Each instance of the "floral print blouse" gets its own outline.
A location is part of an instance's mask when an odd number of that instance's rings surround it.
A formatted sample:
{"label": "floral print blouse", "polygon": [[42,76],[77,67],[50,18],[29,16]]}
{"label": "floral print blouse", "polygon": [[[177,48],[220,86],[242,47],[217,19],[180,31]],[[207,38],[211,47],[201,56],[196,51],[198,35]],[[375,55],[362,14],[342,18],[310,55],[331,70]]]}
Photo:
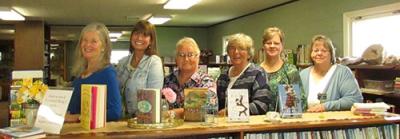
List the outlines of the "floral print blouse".
{"label": "floral print blouse", "polygon": [[172,109],[173,108],[183,108],[184,102],[184,89],[187,88],[208,88],[209,92],[213,93],[215,97],[215,99],[217,99],[216,90],[216,84],[212,78],[206,74],[198,72],[195,72],[191,77],[183,86],[179,85],[178,77],[179,75],[179,70],[176,70],[164,78],[164,84],[163,88],[168,88],[172,89],[175,94],[176,92],[176,101],[172,103],[169,103],[169,107]]}

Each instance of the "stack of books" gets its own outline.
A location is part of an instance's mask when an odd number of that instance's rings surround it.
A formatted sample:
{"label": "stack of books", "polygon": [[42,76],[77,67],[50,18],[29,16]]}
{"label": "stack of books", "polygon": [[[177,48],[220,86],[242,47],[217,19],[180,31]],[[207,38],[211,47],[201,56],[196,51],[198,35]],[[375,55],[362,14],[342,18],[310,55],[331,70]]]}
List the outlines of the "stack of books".
{"label": "stack of books", "polygon": [[44,138],[47,136],[41,128],[33,127],[21,126],[17,126],[15,127],[8,127],[0,129],[0,138],[9,139],[29,139]]}
{"label": "stack of books", "polygon": [[390,106],[383,102],[378,102],[380,103],[354,103],[351,109],[352,113],[356,115],[370,116],[381,115],[385,115],[385,113],[390,107]]}

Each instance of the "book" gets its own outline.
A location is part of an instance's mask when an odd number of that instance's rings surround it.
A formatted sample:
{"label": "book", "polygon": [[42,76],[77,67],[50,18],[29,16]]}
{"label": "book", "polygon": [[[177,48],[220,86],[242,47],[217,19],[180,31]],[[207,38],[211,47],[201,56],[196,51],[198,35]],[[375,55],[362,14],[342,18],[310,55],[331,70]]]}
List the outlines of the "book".
{"label": "book", "polygon": [[45,137],[46,135],[42,129],[37,127],[18,126],[17,126],[15,127],[8,127],[0,129],[0,133],[5,135],[5,138],[9,137],[8,136],[12,138],[33,138],[35,136]]}
{"label": "book", "polygon": [[138,104],[137,105],[138,109],[137,118],[137,123],[140,124],[153,124],[160,123],[161,121],[161,93],[159,89],[139,89],[137,93],[137,100]]}
{"label": "book", "polygon": [[248,122],[250,117],[249,108],[249,103],[248,90],[246,89],[229,89],[227,92],[227,109],[228,117],[227,121],[230,122]]}
{"label": "book", "polygon": [[184,117],[185,121],[200,122],[204,120],[203,114],[202,112],[202,108],[205,104],[207,99],[208,88],[187,88],[189,89],[184,89]]}
{"label": "book", "polygon": [[47,133],[56,134],[60,134],[60,132],[63,126],[64,122],[64,117],[66,113],[72,94],[72,90],[71,90],[49,89],[45,95],[43,101],[38,110],[37,117],[35,123],[35,127],[37,127],[41,128]]}
{"label": "book", "polygon": [[280,84],[279,86],[278,84],[279,100],[281,117],[284,118],[301,118],[302,116],[302,105],[300,92],[300,88],[298,84]]}
{"label": "book", "polygon": [[106,119],[106,105],[107,87],[106,85],[90,84],[82,84],[81,89],[81,119],[80,123],[83,128],[88,130],[98,128],[105,127]]}

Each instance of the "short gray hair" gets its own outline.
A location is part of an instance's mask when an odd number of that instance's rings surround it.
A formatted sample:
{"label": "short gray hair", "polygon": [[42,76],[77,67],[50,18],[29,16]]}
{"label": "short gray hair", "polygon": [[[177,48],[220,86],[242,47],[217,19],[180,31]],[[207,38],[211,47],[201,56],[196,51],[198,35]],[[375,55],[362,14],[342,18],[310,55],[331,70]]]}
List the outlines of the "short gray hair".
{"label": "short gray hair", "polygon": [[243,33],[237,33],[228,37],[228,42],[226,52],[228,53],[229,48],[232,47],[233,44],[238,44],[241,48],[245,48],[249,54],[250,58],[247,60],[250,61],[254,56],[255,51],[254,53],[253,41],[251,37]]}
{"label": "short gray hair", "polygon": [[[196,54],[200,54],[200,50],[197,43],[196,42],[193,38],[188,37],[184,37],[178,41],[176,45],[176,50],[184,44],[191,44],[188,46],[190,46],[195,49]],[[177,54],[177,51],[176,52]]]}

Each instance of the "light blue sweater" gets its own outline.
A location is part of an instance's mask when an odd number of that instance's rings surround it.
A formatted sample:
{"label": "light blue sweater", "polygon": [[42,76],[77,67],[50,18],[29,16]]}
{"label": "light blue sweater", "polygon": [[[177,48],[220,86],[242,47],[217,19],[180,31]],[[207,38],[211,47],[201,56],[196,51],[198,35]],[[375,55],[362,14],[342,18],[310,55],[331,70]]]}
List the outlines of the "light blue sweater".
{"label": "light blue sweater", "polygon": [[[324,102],[325,110],[327,111],[348,110],[352,107],[353,103],[359,102],[363,102],[363,97],[359,88],[359,86],[355,78],[350,69],[346,66],[345,66],[338,64],[331,78],[328,83],[327,87],[326,87],[324,92],[328,93],[327,94],[327,99],[325,103]],[[312,67],[308,67],[300,72],[300,74],[304,89],[306,93],[307,97],[309,93],[309,82],[310,72]]]}

